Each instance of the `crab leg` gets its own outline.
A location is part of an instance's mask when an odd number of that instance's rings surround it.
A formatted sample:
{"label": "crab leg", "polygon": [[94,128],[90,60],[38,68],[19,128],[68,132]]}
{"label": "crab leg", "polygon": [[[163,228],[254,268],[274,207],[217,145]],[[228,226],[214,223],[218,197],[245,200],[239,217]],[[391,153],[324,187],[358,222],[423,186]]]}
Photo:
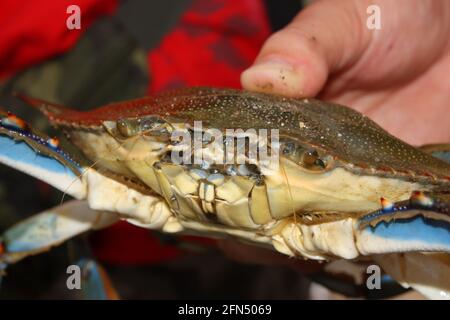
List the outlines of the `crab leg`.
{"label": "crab leg", "polygon": [[22,221],[8,229],[1,235],[0,263],[4,267],[9,264],[15,263],[28,256],[40,253],[48,250],[75,236],[92,229],[102,228],[112,224],[118,221],[118,215],[111,213],[106,213],[92,210],[85,201],[72,200],[60,206],[47,210]]}
{"label": "crab leg", "polygon": [[88,300],[118,300],[119,296],[110,278],[104,268],[97,262],[91,259],[84,258],[77,262],[77,265],[81,267],[82,271],[82,288],[83,297]]}
{"label": "crab leg", "polygon": [[[152,195],[144,195],[89,168],[83,167],[77,163],[59,147],[55,139],[48,138],[32,129],[21,119],[9,113],[0,112],[0,162],[26,173],[48,183],[56,188],[77,199],[86,199],[89,204],[84,206],[86,210],[80,214],[80,220],[86,215],[92,214],[93,219],[98,216],[98,212],[93,210],[107,211],[114,212],[111,217],[116,217],[115,211],[125,217],[129,216],[137,218],[129,221],[137,225],[145,224],[147,228],[154,228],[172,232],[177,231],[178,225],[170,216],[172,216],[164,201]],[[35,217],[36,222],[46,218],[49,213],[44,213]],[[51,214],[59,212],[59,208],[53,208]],[[77,210],[72,214],[76,219]]]}

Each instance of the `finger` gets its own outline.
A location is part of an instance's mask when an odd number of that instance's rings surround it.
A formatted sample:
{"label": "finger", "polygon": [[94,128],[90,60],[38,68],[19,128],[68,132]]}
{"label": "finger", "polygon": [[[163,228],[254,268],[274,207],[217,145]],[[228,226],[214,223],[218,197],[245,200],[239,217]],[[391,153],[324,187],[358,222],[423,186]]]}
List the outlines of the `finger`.
{"label": "finger", "polygon": [[299,97],[315,96],[324,85],[330,72],[340,70],[353,63],[361,56],[370,41],[370,34],[365,26],[365,20],[361,20],[361,14],[366,14],[366,6],[362,2],[354,1],[340,2],[338,6],[334,1],[322,1],[315,2],[301,12],[287,27],[271,36],[264,45],[253,66],[246,70],[241,77],[242,86],[246,89],[280,94],[288,96]]}

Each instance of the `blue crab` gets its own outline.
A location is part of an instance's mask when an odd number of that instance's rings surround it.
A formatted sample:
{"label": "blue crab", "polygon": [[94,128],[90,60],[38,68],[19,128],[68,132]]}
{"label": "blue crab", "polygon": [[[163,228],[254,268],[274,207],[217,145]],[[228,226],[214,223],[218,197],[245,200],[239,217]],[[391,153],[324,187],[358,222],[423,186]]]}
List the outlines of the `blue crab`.
{"label": "blue crab", "polygon": [[[229,89],[189,88],[126,102],[111,104],[88,112],[80,112],[28,97],[22,97],[26,102],[42,111],[55,127],[63,131],[83,156],[78,162],[58,145],[58,141],[35,131],[22,120],[10,113],[2,113],[0,117],[0,162],[39,178],[76,199],[32,217],[6,231],[2,237],[3,245],[0,262],[5,266],[32,254],[38,253],[90,229],[102,228],[122,219],[142,227],[173,233],[199,234],[214,237],[229,237],[267,247],[292,257],[331,261],[341,259],[352,260],[368,258],[373,260],[402,285],[412,287],[432,298],[448,298],[450,291],[450,213],[450,166],[448,162],[449,146],[443,145],[415,148],[390,135],[368,118],[347,107],[312,99],[291,99],[270,95]],[[256,138],[258,150],[264,147],[277,156],[276,161],[267,165],[259,158],[250,157],[251,149],[245,142]],[[241,162],[216,162],[219,154],[234,155],[241,150]],[[278,136],[262,141],[258,133],[261,129],[276,130]],[[172,154],[181,154],[184,160],[192,160],[199,151],[201,156],[199,161],[176,162]],[[193,134],[200,137],[199,143],[187,144],[182,142]],[[242,147],[229,150],[228,146],[235,143]]]}

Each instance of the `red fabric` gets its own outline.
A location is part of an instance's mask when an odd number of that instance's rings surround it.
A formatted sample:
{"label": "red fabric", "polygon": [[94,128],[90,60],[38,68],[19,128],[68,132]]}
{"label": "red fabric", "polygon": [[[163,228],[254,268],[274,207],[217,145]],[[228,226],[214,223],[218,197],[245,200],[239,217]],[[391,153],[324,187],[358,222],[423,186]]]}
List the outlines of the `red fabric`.
{"label": "red fabric", "polygon": [[162,244],[150,231],[130,224],[125,222],[120,222],[108,228],[100,230],[92,234],[90,238],[95,255],[100,261],[120,265],[136,265],[160,262],[170,260],[176,257],[180,254],[179,250],[174,246]]}
{"label": "red fabric", "polygon": [[[28,0],[24,1],[10,0],[1,0],[0,5],[0,78],[4,78],[32,65],[43,61],[58,54],[65,52],[73,46],[81,35],[95,19],[103,15],[113,13],[117,6],[117,0]],[[66,25],[66,19],[71,15],[66,12],[69,5],[79,5],[81,13],[81,29],[69,30]]]}
{"label": "red fabric", "polygon": [[[125,222],[120,222],[108,228],[103,229],[91,234],[90,239],[96,257],[99,261],[119,265],[138,265],[156,263],[171,260],[179,256],[183,253],[176,247],[170,244],[164,244],[149,230],[144,229]],[[180,241],[189,241],[197,244],[201,246],[210,246],[215,244],[215,240],[200,237],[188,236],[183,236]]]}
{"label": "red fabric", "polygon": [[[148,63],[152,81],[149,85],[149,93],[171,88],[196,85],[202,85],[228,87],[240,87],[240,74],[244,68],[250,65],[270,32],[262,1],[252,0],[229,1],[225,0],[196,0],[182,16],[178,24],[164,37],[159,46],[149,52]],[[116,7],[116,1],[102,0],[64,0],[52,1],[48,0],[4,1],[0,2],[0,76],[9,75],[70,49],[86,28],[93,20],[101,15],[113,12]],[[121,221],[112,227],[93,233],[92,242],[95,253],[101,261],[118,264],[139,264],[160,262],[177,257],[180,253],[175,247],[162,244],[149,231]],[[82,31],[71,31],[66,28],[66,7],[71,4],[78,4],[81,9]],[[187,239],[205,244],[211,244],[211,240],[188,236]]]}
{"label": "red fabric", "polygon": [[150,71],[153,76],[149,91],[154,92],[174,87],[202,85],[225,87],[240,87],[240,73],[253,62],[260,48],[270,32],[268,21],[265,14],[265,9],[262,1],[248,0],[233,1],[219,0],[197,0],[187,12],[183,15],[179,24],[163,40],[159,47],[152,51],[149,55],[149,61]]}

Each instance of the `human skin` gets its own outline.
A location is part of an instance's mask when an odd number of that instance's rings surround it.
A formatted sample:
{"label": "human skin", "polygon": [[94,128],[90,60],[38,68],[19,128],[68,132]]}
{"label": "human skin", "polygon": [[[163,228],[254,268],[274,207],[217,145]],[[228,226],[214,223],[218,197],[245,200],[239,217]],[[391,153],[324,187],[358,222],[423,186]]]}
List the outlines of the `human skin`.
{"label": "human skin", "polygon": [[[310,97],[317,96],[321,99],[333,101],[352,107],[367,115],[394,135],[414,145],[430,143],[450,142],[450,1],[446,0],[343,0],[321,0],[314,2],[302,11],[287,27],[271,36],[264,45],[253,66],[245,71],[241,77],[242,86],[250,90],[263,91],[295,97]],[[366,26],[367,8],[372,3],[381,8],[381,30],[369,30]]]}
{"label": "human skin", "polygon": [[[365,114],[392,134],[413,145],[450,142],[450,1],[446,0],[317,0],[300,12],[288,26],[271,36],[265,43],[253,65],[241,74],[241,82],[244,89],[297,97],[315,97],[349,106]],[[230,257],[251,263],[284,264],[309,271],[312,265],[290,259],[281,259],[277,253],[267,254],[253,248],[223,241],[220,246]],[[366,26],[368,5],[380,6],[381,30],[371,30]]]}

